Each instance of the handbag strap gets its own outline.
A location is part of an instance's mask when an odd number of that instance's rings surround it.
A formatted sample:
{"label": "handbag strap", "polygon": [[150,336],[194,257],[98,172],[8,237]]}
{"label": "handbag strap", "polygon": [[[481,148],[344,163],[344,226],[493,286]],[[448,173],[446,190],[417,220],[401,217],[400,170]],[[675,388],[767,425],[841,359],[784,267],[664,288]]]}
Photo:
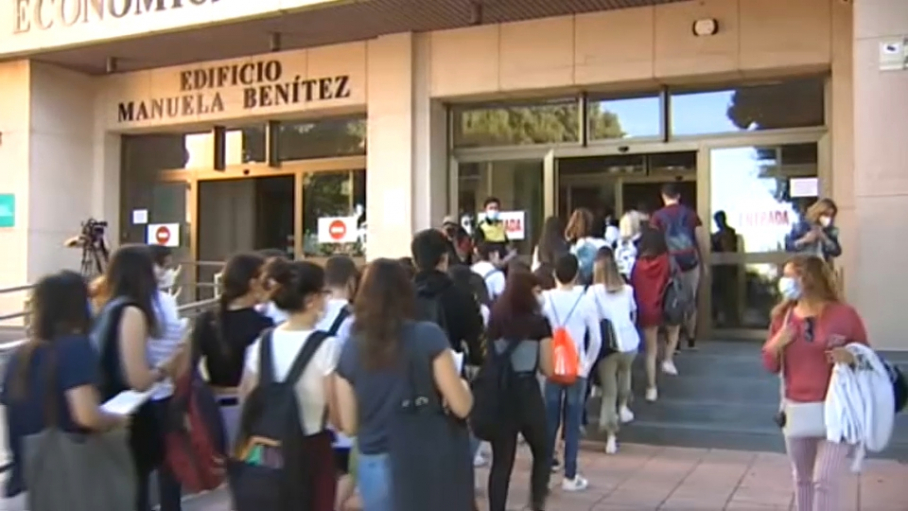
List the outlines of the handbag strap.
{"label": "handbag strap", "polygon": [[[780,401],[779,410],[784,412],[785,404],[786,385],[784,373],[784,348],[779,351],[779,370],[780,392]],[[787,326],[790,322],[792,311],[794,307],[793,305],[787,309],[783,317],[782,327]]]}

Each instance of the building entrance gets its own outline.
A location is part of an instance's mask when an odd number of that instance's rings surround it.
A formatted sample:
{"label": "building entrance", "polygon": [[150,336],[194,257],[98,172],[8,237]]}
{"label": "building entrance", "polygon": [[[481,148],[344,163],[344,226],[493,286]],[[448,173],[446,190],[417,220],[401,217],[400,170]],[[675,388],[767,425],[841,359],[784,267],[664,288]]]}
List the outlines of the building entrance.
{"label": "building entrance", "polygon": [[610,217],[616,220],[625,212],[632,210],[651,212],[661,207],[661,188],[664,183],[676,182],[681,192],[682,203],[697,209],[696,151],[689,152],[610,156],[597,156],[574,158],[563,158],[556,161],[558,189],[558,215],[566,220],[574,209],[581,208],[589,209],[600,220]]}

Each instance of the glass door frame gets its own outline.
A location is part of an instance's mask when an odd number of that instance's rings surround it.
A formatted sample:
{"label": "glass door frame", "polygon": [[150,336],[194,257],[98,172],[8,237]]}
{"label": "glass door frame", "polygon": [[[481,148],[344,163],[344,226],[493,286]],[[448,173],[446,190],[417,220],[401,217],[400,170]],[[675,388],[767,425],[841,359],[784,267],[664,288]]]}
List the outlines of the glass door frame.
{"label": "glass door frame", "polygon": [[[200,182],[207,181],[250,179],[283,176],[294,176],[294,254],[301,255],[303,247],[304,184],[306,175],[316,173],[327,173],[367,169],[365,155],[282,162],[280,167],[270,167],[265,163],[246,164],[229,166],[223,171],[208,168],[182,169],[162,172],[158,182],[183,182],[187,184],[189,197],[187,203],[186,223],[190,226],[190,253],[193,261],[198,261],[199,247],[199,236],[198,227]],[[309,258],[318,261],[324,258]]]}
{"label": "glass door frame", "polygon": [[[820,197],[832,196],[832,175],[830,145],[830,134],[825,128],[797,133],[773,134],[757,134],[703,141],[698,152],[698,213],[705,225],[707,234],[711,234],[712,226],[712,216],[711,177],[712,173],[711,154],[712,150],[759,146],[778,146],[813,143],[817,143],[817,176],[820,186],[818,192]],[[712,319],[712,286],[706,282],[701,285],[699,302],[698,329],[709,337],[720,336],[724,339],[740,339],[745,340],[764,339],[766,335],[766,328],[715,328]],[[709,268],[710,278],[714,273],[714,266],[721,265],[771,264],[782,265],[792,256],[784,251],[752,253],[713,253],[709,242],[705,265]]]}
{"label": "glass door frame", "polygon": [[[710,156],[713,149],[766,145],[786,145],[804,143],[818,143],[817,175],[819,179],[821,196],[830,196],[832,191],[832,177],[829,129],[822,127],[771,132],[737,133],[693,140],[689,139],[632,143],[625,145],[558,146],[554,147],[543,146],[456,150],[452,151],[449,160],[449,193],[447,198],[449,210],[457,207],[459,195],[458,190],[459,164],[505,160],[531,160],[539,157],[543,163],[543,210],[545,218],[557,213],[559,196],[558,162],[562,158],[697,151],[697,168],[695,177],[685,176],[684,180],[697,179],[697,213],[703,221],[707,234],[711,233],[712,222],[711,199],[711,173]],[[752,339],[765,337],[765,329],[714,329],[712,322],[712,287],[704,278],[700,290],[698,326],[701,336],[708,338],[717,337],[724,339]],[[760,263],[781,264],[789,257],[783,252],[744,254],[713,255],[708,242],[704,263],[711,270],[716,261],[744,264]],[[635,176],[628,176],[624,179],[633,180]]]}

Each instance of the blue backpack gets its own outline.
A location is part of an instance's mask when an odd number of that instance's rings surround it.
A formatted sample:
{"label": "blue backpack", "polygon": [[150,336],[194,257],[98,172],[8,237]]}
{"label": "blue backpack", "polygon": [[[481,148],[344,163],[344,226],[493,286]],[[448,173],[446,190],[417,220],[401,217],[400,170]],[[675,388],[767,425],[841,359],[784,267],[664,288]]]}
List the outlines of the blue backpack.
{"label": "blue backpack", "polygon": [[699,263],[699,256],[694,231],[691,227],[694,213],[686,207],[681,207],[674,216],[663,211],[656,213],[663,229],[668,250],[674,261],[682,271],[688,271],[697,267]]}

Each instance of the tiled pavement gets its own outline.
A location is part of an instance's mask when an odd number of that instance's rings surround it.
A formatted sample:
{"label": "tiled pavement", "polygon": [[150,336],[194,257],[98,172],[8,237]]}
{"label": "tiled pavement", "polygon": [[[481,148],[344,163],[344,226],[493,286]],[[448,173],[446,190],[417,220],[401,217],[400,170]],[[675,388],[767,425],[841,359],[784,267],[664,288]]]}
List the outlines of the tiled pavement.
{"label": "tiled pavement", "polygon": [[[590,489],[579,493],[565,493],[560,490],[560,479],[553,475],[553,491],[548,511],[764,511],[792,509],[792,495],[789,465],[785,457],[780,454],[625,445],[618,455],[610,456],[591,450],[581,451],[580,472],[590,480]],[[908,511],[908,466],[892,461],[868,460],[862,475],[849,475],[842,496],[841,511]],[[519,454],[512,483],[509,510],[520,510],[528,500],[528,472],[531,460],[525,447]],[[227,494],[221,491],[189,499],[184,511],[229,511]],[[0,511],[23,511],[22,504],[4,500],[0,505]],[[484,488],[487,471],[482,470],[476,481]]]}
{"label": "tiled pavement", "polygon": [[[790,470],[786,457],[780,454],[629,445],[625,445],[617,456],[609,456],[590,450],[581,451],[580,471],[590,482],[590,487],[586,492],[562,493],[557,474],[552,477],[554,491],[547,507],[551,511],[768,511],[793,509]],[[842,494],[841,511],[908,511],[908,466],[893,461],[867,460],[863,474],[849,476]],[[520,450],[510,493],[509,510],[519,511],[528,500],[528,484],[530,461],[528,449]],[[189,498],[184,506],[184,511],[229,511],[228,500],[225,490]],[[0,511],[24,511],[25,507],[19,499],[0,501]],[[477,479],[478,485],[484,488],[487,470],[480,470]],[[485,490],[479,490],[481,501]]]}

